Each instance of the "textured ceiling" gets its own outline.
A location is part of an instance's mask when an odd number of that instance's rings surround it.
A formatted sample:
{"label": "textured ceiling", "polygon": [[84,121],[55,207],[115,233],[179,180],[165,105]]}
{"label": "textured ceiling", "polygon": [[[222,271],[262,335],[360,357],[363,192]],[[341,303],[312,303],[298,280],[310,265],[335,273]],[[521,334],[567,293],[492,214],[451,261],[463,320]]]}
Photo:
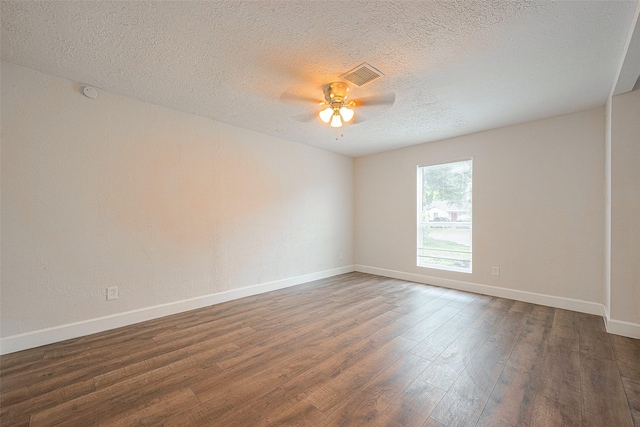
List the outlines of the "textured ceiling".
{"label": "textured ceiling", "polygon": [[[492,1],[348,1],[311,1],[101,2],[44,2],[2,1],[1,59],[85,84],[291,140],[353,156],[372,153],[604,105],[616,75],[638,1],[575,1],[557,2],[496,0]],[[283,103],[279,97],[285,91],[322,100],[322,85],[337,80],[339,76],[366,60],[386,75],[352,91],[352,99],[395,92],[396,102],[390,107],[373,106],[355,110],[360,121],[335,131],[316,119],[300,121],[318,109],[313,103]]]}

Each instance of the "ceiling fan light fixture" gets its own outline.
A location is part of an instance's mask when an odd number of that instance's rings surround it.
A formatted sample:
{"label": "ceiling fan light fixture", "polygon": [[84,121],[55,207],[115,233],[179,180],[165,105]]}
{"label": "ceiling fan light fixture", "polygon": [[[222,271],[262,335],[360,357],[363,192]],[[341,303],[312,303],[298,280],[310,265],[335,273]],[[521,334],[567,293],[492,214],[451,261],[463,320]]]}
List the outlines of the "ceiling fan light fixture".
{"label": "ceiling fan light fixture", "polygon": [[342,118],[345,122],[349,122],[353,117],[355,112],[351,109],[344,106],[342,107],[341,107],[339,111]]}
{"label": "ceiling fan light fixture", "polygon": [[332,116],[330,126],[336,128],[340,127],[342,126],[342,122],[341,117],[338,110],[336,110]]}
{"label": "ceiling fan light fixture", "polygon": [[333,109],[330,107],[325,108],[327,109],[322,110],[319,114],[319,116],[324,123],[329,123],[333,114]]}

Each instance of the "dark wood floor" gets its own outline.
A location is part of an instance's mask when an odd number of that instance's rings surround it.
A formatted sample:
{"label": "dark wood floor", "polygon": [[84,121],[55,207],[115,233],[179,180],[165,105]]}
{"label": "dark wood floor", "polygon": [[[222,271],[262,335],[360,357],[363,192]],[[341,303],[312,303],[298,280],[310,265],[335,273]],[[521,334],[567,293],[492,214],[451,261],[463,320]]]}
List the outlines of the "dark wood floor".
{"label": "dark wood floor", "polygon": [[601,317],[357,273],[349,274],[9,355],[0,357],[1,426],[236,426],[289,425],[312,426],[584,426],[619,427],[640,425],[640,341],[607,334]]}

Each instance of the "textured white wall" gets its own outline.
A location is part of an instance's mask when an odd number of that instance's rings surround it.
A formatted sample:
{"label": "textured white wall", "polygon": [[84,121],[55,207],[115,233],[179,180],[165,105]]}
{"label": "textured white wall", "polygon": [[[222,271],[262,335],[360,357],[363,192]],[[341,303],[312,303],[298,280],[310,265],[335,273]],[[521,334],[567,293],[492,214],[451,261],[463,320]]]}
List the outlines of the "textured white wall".
{"label": "textured white wall", "polygon": [[[127,311],[353,264],[353,159],[103,91],[95,101],[80,95],[80,85],[2,62],[2,115],[1,320],[3,337]],[[105,302],[105,287],[119,286],[120,299]]]}
{"label": "textured white wall", "polygon": [[611,157],[611,252],[610,311],[611,319],[640,325],[640,163],[640,90],[612,97]]}
{"label": "textured white wall", "polygon": [[[605,122],[604,107],[587,111],[503,128],[389,152],[357,158],[355,165],[356,202],[355,207],[355,250],[356,264],[360,265],[574,299],[603,304],[604,232],[604,144]],[[473,157],[473,273],[468,274],[416,267],[416,166],[450,161]],[[491,266],[500,266],[500,276],[491,276]]]}

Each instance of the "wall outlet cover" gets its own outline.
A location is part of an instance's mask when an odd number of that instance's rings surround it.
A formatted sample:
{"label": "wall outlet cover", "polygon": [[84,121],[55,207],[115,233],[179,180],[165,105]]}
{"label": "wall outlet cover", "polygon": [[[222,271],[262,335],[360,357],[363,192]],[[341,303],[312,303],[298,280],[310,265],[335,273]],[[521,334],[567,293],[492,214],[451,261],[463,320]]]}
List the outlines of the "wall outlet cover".
{"label": "wall outlet cover", "polygon": [[108,287],[107,290],[106,295],[106,299],[109,300],[113,300],[118,298],[118,287]]}

